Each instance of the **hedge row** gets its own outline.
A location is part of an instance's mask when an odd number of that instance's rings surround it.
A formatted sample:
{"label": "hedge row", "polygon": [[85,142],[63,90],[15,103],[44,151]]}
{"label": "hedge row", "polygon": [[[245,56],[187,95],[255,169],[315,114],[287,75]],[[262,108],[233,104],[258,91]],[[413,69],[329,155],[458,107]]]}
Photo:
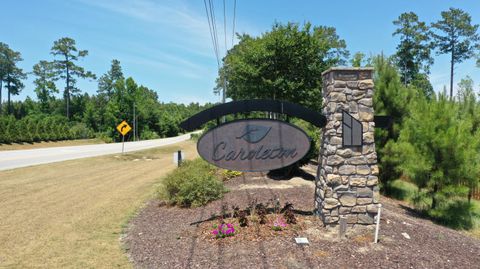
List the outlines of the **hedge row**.
{"label": "hedge row", "polygon": [[51,141],[77,139],[93,138],[94,134],[84,123],[68,123],[66,119],[62,117],[55,116],[39,118],[33,117],[26,117],[20,120],[15,119],[13,116],[4,116],[0,118],[0,144],[21,143],[27,143],[45,141]]}

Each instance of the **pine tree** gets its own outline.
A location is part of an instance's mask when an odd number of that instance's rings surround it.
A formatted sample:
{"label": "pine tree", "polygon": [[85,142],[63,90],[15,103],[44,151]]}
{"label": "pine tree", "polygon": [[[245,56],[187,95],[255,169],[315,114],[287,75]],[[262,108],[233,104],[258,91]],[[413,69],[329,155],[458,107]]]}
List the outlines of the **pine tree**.
{"label": "pine tree", "polygon": [[392,152],[400,161],[396,169],[415,183],[421,190],[425,190],[431,199],[431,209],[436,209],[440,203],[445,203],[452,197],[465,194],[463,183],[473,178],[477,178],[477,174],[471,171],[478,171],[478,161],[471,162],[473,157],[478,159],[478,138],[472,135],[472,123],[470,119],[459,117],[459,105],[449,100],[446,94],[440,94],[429,101],[424,98],[418,98],[411,102],[409,109],[409,116],[405,121],[398,140],[393,146]]}
{"label": "pine tree", "polygon": [[88,56],[88,50],[77,50],[75,40],[65,37],[54,42],[51,52],[54,56],[58,56],[61,58],[54,61],[54,68],[57,70],[58,78],[65,79],[66,86],[64,92],[64,96],[66,104],[66,115],[67,119],[70,119],[70,103],[71,95],[80,92],[80,89],[75,86],[77,78],[87,78],[96,79],[96,75],[89,71],[85,71],[83,67],[77,65],[76,63],[79,59]]}
{"label": "pine tree", "polygon": [[431,33],[429,28],[425,22],[420,21],[417,15],[413,12],[406,13],[402,13],[393,23],[398,27],[393,34],[393,36],[400,36],[400,42],[397,46],[397,51],[395,55],[396,64],[401,74],[403,85],[409,85],[420,73],[428,74],[430,65],[433,64],[433,59],[431,56],[432,45],[430,38]]}
{"label": "pine tree", "polygon": [[35,92],[40,103],[42,112],[47,113],[49,112],[49,102],[55,97],[52,95],[59,92],[55,84],[55,80],[58,75],[55,71],[53,63],[46,61],[41,61],[33,66],[33,74],[37,77],[34,81],[35,86]]}
{"label": "pine tree", "polygon": [[460,63],[474,56],[476,51],[479,47],[480,36],[476,33],[479,26],[476,24],[472,25],[471,16],[461,9],[450,8],[448,11],[441,12],[442,19],[432,24],[432,28],[438,30],[433,35],[438,54],[450,54],[450,98],[453,98],[453,88],[454,68],[455,64]]}

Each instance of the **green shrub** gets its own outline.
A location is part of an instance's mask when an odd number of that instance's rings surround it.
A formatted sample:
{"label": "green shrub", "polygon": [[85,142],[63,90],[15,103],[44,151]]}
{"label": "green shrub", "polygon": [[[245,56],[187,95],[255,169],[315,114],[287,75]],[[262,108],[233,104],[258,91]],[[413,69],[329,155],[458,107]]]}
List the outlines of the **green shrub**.
{"label": "green shrub", "polygon": [[114,140],[111,135],[107,132],[100,132],[95,134],[95,138],[99,139],[106,143],[113,143],[114,141]]}
{"label": "green shrub", "polygon": [[141,134],[140,137],[141,140],[145,140],[156,139],[160,138],[160,137],[156,132],[152,131],[147,128],[145,128]]}
{"label": "green shrub", "polygon": [[171,204],[186,207],[195,207],[204,205],[211,201],[222,198],[224,193],[227,191],[222,182],[215,175],[216,169],[203,160],[199,158],[192,161],[184,161],[181,166],[168,175],[163,180],[159,192],[160,198],[165,199]]}
{"label": "green shrub", "polygon": [[202,134],[203,133],[192,133],[190,137],[190,139],[196,142],[197,140],[198,142],[198,140]]}
{"label": "green shrub", "polygon": [[474,228],[475,224],[475,219],[480,218],[480,215],[474,211],[474,203],[470,203],[465,199],[459,199],[457,200],[451,200],[438,208],[429,210],[428,214],[433,220],[443,225],[456,229],[463,229],[468,230]]}
{"label": "green shrub", "polygon": [[92,138],[95,136],[94,135],[93,131],[89,128],[87,126],[85,123],[77,123],[71,127],[70,130],[70,134],[73,139],[83,139]]}

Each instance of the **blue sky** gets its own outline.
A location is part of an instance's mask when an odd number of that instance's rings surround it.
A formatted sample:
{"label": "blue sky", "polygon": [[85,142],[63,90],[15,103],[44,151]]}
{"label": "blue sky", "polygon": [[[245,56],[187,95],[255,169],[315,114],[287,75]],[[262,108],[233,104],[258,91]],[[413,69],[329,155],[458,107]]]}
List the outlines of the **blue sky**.
{"label": "blue sky", "polygon": [[[30,72],[34,64],[41,60],[53,60],[50,49],[55,40],[67,36],[76,39],[78,49],[88,49],[89,55],[79,63],[99,76],[108,70],[112,59],[120,60],[126,76],[132,76],[137,82],[157,91],[161,102],[217,102],[221,97],[213,95],[213,90],[217,67],[209,32],[203,1],[137,0],[2,0],[0,20],[0,41],[21,52],[24,60],[20,65],[24,70]],[[421,20],[430,22],[438,20],[442,11],[452,7],[460,8],[471,14],[474,23],[480,24],[480,1],[466,0],[402,0],[288,1],[284,0],[270,1],[237,0],[236,32],[258,35],[270,29],[274,21],[283,22],[293,21],[301,23],[309,21],[316,25],[335,26],[341,38],[346,40],[348,50],[352,53],[359,51],[370,54],[384,53],[388,55],[394,53],[398,40],[391,35],[394,30],[392,22],[403,12],[412,11],[418,14]],[[449,68],[448,55],[436,56],[430,77],[432,84],[437,91],[449,84]],[[475,67],[474,59],[457,65],[455,83],[468,74],[474,79],[477,91],[480,80],[480,68]],[[221,55],[225,55],[223,28],[223,0],[214,0]],[[231,48],[233,0],[226,0],[227,34],[227,48]],[[24,91],[14,100],[23,99],[27,96],[34,97],[33,77],[29,76]],[[97,86],[96,81],[81,81],[77,84],[84,92],[95,93]]]}

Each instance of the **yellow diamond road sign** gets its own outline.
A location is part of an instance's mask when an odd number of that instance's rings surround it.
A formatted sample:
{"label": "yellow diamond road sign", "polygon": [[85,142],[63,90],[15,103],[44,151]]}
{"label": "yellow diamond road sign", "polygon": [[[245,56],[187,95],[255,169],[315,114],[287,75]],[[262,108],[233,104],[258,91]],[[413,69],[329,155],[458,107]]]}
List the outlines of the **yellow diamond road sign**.
{"label": "yellow diamond road sign", "polygon": [[131,129],[132,129],[128,123],[125,120],[123,121],[116,127],[119,132],[123,135],[127,134]]}

